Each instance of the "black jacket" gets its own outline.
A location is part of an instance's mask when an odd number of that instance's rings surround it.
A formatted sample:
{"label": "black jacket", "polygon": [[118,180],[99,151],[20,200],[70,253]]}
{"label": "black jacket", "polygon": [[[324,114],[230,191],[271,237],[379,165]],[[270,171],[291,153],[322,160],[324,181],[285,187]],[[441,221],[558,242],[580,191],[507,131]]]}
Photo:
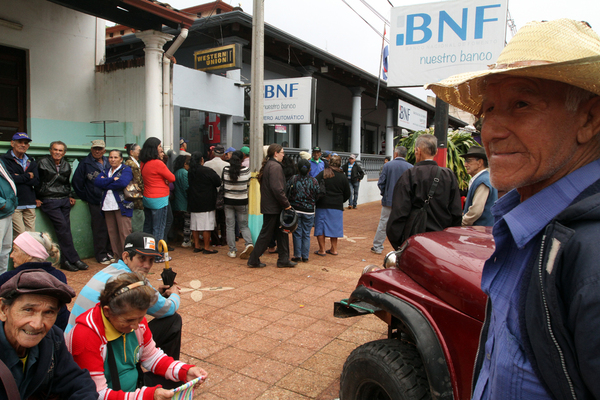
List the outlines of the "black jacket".
{"label": "black jacket", "polygon": [[[2,157],[8,173],[11,175],[16,186],[17,190],[18,206],[31,205],[36,205],[36,196],[34,188],[39,182],[38,168],[35,159],[28,155],[30,163],[25,172],[22,167],[14,158],[11,154],[12,149],[9,149]],[[33,178],[30,177],[29,172],[33,172]]]}
{"label": "black jacket", "polygon": [[95,178],[103,172],[109,165],[107,157],[102,157],[102,165],[94,159],[90,152],[86,157],[82,159],[76,169],[72,179],[72,185],[75,192],[79,197],[81,199],[93,205],[100,205],[102,199],[103,191],[94,185]]}
{"label": "black jacket", "polygon": [[70,184],[71,168],[70,164],[64,158],[60,160],[59,169],[57,173],[56,165],[51,156],[45,156],[40,159],[38,165],[39,179],[39,183],[36,187],[36,194],[38,199],[42,200],[47,198],[58,199],[65,198],[71,196],[71,186]]}
{"label": "black jacket", "polygon": [[221,184],[221,179],[213,169],[199,164],[189,168],[188,175],[188,181],[189,185],[188,192],[188,212],[208,212],[216,209],[217,189]]}
{"label": "black jacket", "polygon": [[334,177],[326,179],[323,178],[324,170],[316,176],[316,179],[319,183],[324,180],[326,191],[325,195],[318,199],[316,205],[317,208],[343,210],[343,203],[350,198],[350,188],[347,176],[342,172],[334,171]]}
{"label": "black jacket", "polygon": [[[406,220],[413,206],[422,208],[439,167],[434,160],[426,160],[415,164],[414,168],[409,169],[402,174],[395,186],[392,199],[392,207],[386,230],[387,236],[392,246],[396,249],[400,246]],[[455,174],[449,168],[442,168],[440,181],[430,202],[427,212],[427,220],[426,231],[440,231],[451,226],[460,226],[462,219],[462,212],[460,194]]]}
{"label": "black jacket", "polygon": [[282,164],[273,158],[270,158],[264,166],[263,170],[262,179],[260,184],[261,202],[261,214],[278,214],[284,209],[289,207],[289,202],[285,194],[285,190],[286,182],[283,169]]}
{"label": "black jacket", "polygon": [[[364,172],[358,161],[355,161],[351,171],[351,180],[350,178],[351,183],[356,183],[357,181],[361,181],[364,177]],[[342,168],[347,177],[349,164],[347,161]]]}
{"label": "black jacket", "polygon": [[[546,227],[537,239],[539,244],[529,263],[530,267],[524,274],[520,297],[521,321],[520,326],[527,356],[541,381],[556,400],[569,399],[600,399],[600,334],[600,267],[600,248],[597,243],[600,236],[600,179],[584,191]],[[475,383],[481,368],[485,351],[479,351],[474,373]],[[485,345],[490,318],[486,318],[482,331],[480,349]],[[488,302],[488,314],[492,307]]]}

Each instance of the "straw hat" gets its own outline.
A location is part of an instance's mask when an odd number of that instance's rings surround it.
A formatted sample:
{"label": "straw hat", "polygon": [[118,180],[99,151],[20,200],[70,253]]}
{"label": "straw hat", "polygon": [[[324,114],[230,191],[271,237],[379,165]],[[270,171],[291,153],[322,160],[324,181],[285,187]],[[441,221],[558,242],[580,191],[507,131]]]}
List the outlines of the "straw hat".
{"label": "straw hat", "polygon": [[425,89],[431,89],[441,100],[477,116],[481,110],[485,78],[495,74],[503,74],[552,80],[570,84],[600,95],[600,38],[586,23],[567,19],[559,19],[554,21],[532,22],[521,28],[503,50],[498,59],[488,70],[458,74],[439,82],[425,85]]}

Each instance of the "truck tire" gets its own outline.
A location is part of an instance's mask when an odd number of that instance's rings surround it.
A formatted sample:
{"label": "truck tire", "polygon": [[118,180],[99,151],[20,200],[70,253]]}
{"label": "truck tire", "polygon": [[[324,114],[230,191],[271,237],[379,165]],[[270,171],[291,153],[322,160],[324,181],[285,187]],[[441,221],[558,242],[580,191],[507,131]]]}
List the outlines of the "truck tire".
{"label": "truck tire", "polygon": [[355,349],[349,356],[344,365],[340,380],[340,400],[420,400],[431,399],[429,385],[419,353],[414,345],[394,339],[385,339],[367,343]]}

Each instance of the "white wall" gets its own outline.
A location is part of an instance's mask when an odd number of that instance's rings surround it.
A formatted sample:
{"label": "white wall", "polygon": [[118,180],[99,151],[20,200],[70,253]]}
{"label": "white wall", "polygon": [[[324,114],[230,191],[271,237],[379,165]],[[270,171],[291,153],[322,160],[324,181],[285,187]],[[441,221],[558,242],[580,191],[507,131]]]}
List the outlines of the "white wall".
{"label": "white wall", "polygon": [[2,18],[22,24],[22,31],[0,26],[0,44],[26,50],[28,54],[28,130],[34,141],[47,143],[58,136],[70,144],[90,143],[86,135],[96,133],[96,127],[88,123],[95,118],[94,85],[94,71],[98,48],[96,38],[97,29],[96,18],[57,5],[43,0],[0,0],[0,10]]}

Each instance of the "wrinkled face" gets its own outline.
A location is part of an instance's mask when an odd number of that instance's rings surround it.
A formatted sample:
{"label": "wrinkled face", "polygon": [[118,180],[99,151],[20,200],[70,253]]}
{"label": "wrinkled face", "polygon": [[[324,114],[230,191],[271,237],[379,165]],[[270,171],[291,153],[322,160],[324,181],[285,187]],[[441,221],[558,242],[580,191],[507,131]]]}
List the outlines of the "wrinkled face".
{"label": "wrinkled face", "polygon": [[134,308],[129,308],[123,313],[119,314],[115,314],[110,310],[109,306],[103,306],[103,310],[105,317],[109,320],[116,330],[122,333],[128,333],[133,330],[138,329],[139,325],[146,314],[147,310],[138,310]]}
{"label": "wrinkled face", "polygon": [[20,357],[24,356],[27,350],[35,346],[40,342],[55,323],[59,308],[57,299],[53,297],[43,295],[27,294],[23,294],[16,299],[10,307],[1,302],[0,306],[0,318],[4,323],[4,331],[8,341]]}
{"label": "wrinkled face", "polygon": [[125,251],[122,256],[124,263],[134,272],[142,273],[145,277],[148,274],[154,263],[156,257],[146,255],[136,254],[133,258],[129,258],[129,254]]}
{"label": "wrinkled face", "polygon": [[466,157],[464,160],[465,169],[470,176],[474,176],[484,168],[484,162],[482,159],[475,157]]}
{"label": "wrinkled face", "polygon": [[101,147],[92,147],[91,150],[92,155],[94,159],[99,160],[102,158],[105,152],[105,148]]}
{"label": "wrinkled face", "polygon": [[24,153],[26,153],[30,146],[30,141],[26,139],[20,139],[18,140],[12,140],[11,142],[11,146],[15,155],[21,158]]}
{"label": "wrinkled face", "polygon": [[115,151],[111,151],[113,152],[110,152],[108,160],[111,167],[114,169],[121,165],[122,161],[122,157],[119,152]]}
{"label": "wrinkled face", "polygon": [[483,113],[482,140],[488,156],[492,185],[500,190],[509,190],[518,188],[535,193],[569,173],[571,160],[577,149],[577,130],[582,122],[576,112],[566,111],[565,104],[567,85],[558,82],[532,78],[524,78],[499,75],[488,80],[482,108]]}
{"label": "wrinkled face", "polygon": [[274,158],[278,161],[281,162],[284,156],[284,150],[282,147],[281,151],[277,152],[274,154]]}
{"label": "wrinkled face", "polygon": [[139,158],[140,150],[141,152],[141,147],[138,145],[134,145],[132,150],[130,152],[131,157],[135,158],[136,160]]}
{"label": "wrinkled face", "polygon": [[50,147],[50,152],[52,159],[56,162],[54,163],[59,164],[61,159],[64,157],[65,153],[65,146],[60,144],[53,144],[51,148]]}
{"label": "wrinkled face", "polygon": [[13,244],[13,249],[10,255],[10,257],[13,261],[13,263],[15,268],[31,260],[32,258],[31,256],[26,253],[19,247],[17,245]]}

